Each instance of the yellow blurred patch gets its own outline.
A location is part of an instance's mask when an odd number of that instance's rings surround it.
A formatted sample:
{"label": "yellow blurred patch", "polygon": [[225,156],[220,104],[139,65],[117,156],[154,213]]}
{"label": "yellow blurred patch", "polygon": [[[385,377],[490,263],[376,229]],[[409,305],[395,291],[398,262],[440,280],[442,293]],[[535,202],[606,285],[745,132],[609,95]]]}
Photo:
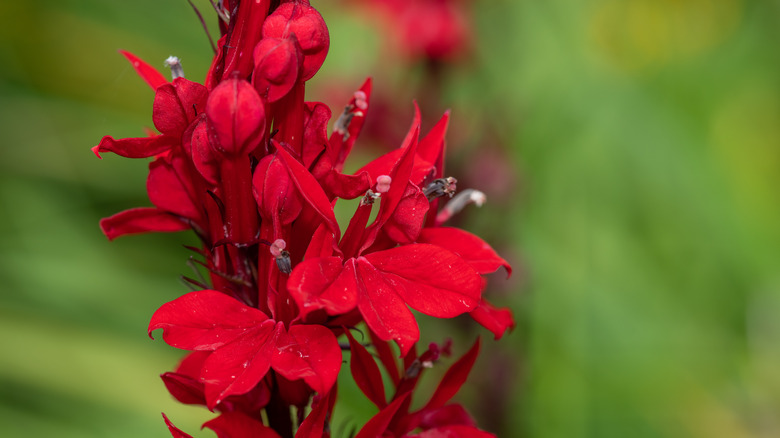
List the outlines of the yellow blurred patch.
{"label": "yellow blurred patch", "polygon": [[588,33],[596,52],[604,57],[617,68],[626,72],[639,72],[656,69],[670,63],[692,58],[710,50],[728,38],[740,23],[744,6],[743,0],[603,0],[596,8],[588,24]]}

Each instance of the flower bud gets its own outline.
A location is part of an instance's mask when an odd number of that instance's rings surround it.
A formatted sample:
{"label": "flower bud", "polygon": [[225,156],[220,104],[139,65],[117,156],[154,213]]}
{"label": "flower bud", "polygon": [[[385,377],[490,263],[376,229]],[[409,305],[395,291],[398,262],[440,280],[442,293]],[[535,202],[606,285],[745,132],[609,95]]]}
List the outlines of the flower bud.
{"label": "flower bud", "polygon": [[252,81],[255,88],[261,95],[267,94],[268,102],[275,102],[288,94],[299,78],[304,59],[302,50],[293,34],[286,38],[263,38],[254,49],[254,59],[255,67]]}
{"label": "flower bud", "polygon": [[303,71],[300,80],[305,81],[313,77],[322,65],[328,52],[330,40],[327,27],[320,13],[308,4],[296,1],[291,1],[280,5],[274,12],[267,17],[263,25],[262,34],[264,38],[280,38],[285,39],[294,33],[305,56],[303,63]]}
{"label": "flower bud", "polygon": [[263,101],[252,86],[245,79],[231,78],[222,82],[212,90],[206,105],[206,113],[216,135],[217,144],[213,145],[221,152],[230,155],[236,155],[250,153],[257,145],[258,135],[265,127],[265,113]]}

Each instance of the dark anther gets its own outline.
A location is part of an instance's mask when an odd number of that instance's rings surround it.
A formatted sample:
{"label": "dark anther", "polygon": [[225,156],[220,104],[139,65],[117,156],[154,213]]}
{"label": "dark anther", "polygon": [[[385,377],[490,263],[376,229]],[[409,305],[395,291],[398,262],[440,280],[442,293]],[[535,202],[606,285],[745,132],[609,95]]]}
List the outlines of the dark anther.
{"label": "dark anther", "polygon": [[376,193],[369,189],[364,196],[360,201],[361,205],[372,205],[375,201],[380,195]]}
{"label": "dark anther", "polygon": [[290,254],[287,250],[282,250],[279,256],[275,258],[277,266],[280,271],[285,274],[290,274],[292,269],[291,266]]}
{"label": "dark anther", "polygon": [[435,180],[426,186],[423,191],[424,195],[430,200],[446,195],[451,198],[455,193],[457,180],[453,177],[449,177],[445,178],[440,178]]}

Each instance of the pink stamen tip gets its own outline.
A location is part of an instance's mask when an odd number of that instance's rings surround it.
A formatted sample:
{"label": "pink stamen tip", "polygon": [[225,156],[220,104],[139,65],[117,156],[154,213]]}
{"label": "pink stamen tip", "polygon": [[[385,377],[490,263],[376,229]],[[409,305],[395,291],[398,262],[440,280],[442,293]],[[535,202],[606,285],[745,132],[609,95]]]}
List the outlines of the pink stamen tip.
{"label": "pink stamen tip", "polygon": [[376,186],[376,191],[379,193],[385,193],[390,190],[390,185],[392,181],[391,177],[387,175],[381,175],[377,177]]}
{"label": "pink stamen tip", "polygon": [[270,251],[271,255],[277,258],[281,257],[284,250],[286,246],[286,244],[285,240],[281,239],[276,239],[270,247]]}
{"label": "pink stamen tip", "polygon": [[355,100],[355,106],[360,109],[362,110],[366,110],[368,106],[367,100],[367,96],[365,92],[359,90],[355,92],[353,96]]}

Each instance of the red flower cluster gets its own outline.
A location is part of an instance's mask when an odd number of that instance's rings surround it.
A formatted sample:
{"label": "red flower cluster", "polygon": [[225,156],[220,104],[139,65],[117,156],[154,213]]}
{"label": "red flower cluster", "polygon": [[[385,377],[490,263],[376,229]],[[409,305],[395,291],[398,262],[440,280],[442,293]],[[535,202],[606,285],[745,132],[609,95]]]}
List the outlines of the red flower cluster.
{"label": "red flower cluster", "polygon": [[[305,0],[279,2],[224,0],[218,12],[223,19],[218,49],[204,86],[186,79],[174,59],[172,83],[134,55],[123,52],[143,79],[155,90],[153,121],[160,135],[116,140],[107,135],[93,150],[134,158],[153,157],[146,188],[153,207],[131,209],[102,220],[101,227],[110,239],[131,233],[193,230],[204,244],[197,250],[210,274],[210,286],[191,279],[200,289],[160,306],[151,319],[149,333],[161,328],[166,343],[191,352],[175,371],[161,375],[171,394],[182,403],[204,405],[221,415],[205,424],[221,437],[293,437],[329,436],[329,425],[336,398],[336,379],[342,365],[342,349],[352,350],[350,368],[357,385],[380,410],[357,436],[492,436],[478,430],[462,406],[447,403],[463,383],[476,358],[479,343],[452,366],[424,408],[410,412],[411,396],[423,369],[432,366],[449,348],[433,344],[419,356],[415,346],[421,335],[410,307],[433,317],[448,318],[467,313],[499,337],[514,324],[509,310],[492,308],[482,297],[483,275],[510,266],[479,237],[441,224],[470,201],[465,190],[438,212],[440,197],[453,197],[456,180],[443,174],[445,136],[449,113],[425,136],[419,139],[419,109],[401,147],[369,163],[350,176],[342,170],[370,108],[371,80],[356,91],[327,136],[331,111],[324,103],[304,101],[305,84],[321,67],[329,47],[328,30],[320,14]],[[348,329],[365,322],[373,348],[395,389],[390,398],[386,395],[381,372],[367,346],[355,341]],[[333,210],[337,199],[361,199],[343,234]],[[166,419],[173,436],[187,436]],[[400,346],[400,365],[390,341]],[[290,407],[298,408],[294,427]]]}

